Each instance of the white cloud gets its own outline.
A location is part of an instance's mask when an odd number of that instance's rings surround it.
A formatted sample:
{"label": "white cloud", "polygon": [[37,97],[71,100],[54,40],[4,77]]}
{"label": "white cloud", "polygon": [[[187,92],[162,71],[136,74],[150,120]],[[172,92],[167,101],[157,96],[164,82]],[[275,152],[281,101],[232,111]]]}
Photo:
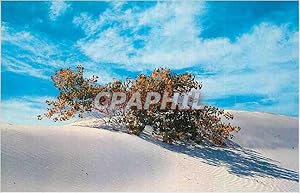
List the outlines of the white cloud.
{"label": "white cloud", "polygon": [[57,70],[61,68],[75,67],[78,65],[83,65],[86,70],[87,77],[94,74],[99,76],[99,83],[105,84],[115,78],[123,78],[113,72],[108,68],[110,67],[103,64],[90,61],[83,58],[80,52],[75,49],[68,47],[62,44],[57,44],[47,39],[43,38],[43,36],[26,31],[18,31],[6,23],[2,23],[2,58],[3,70],[25,75],[36,77],[42,79],[50,79],[50,76]]}
{"label": "white cloud", "polygon": [[[295,99],[298,95],[298,70],[299,66],[298,59],[298,32],[292,31],[285,25],[277,25],[264,22],[256,25],[248,32],[241,35],[233,40],[225,37],[206,39],[201,37],[202,28],[196,20],[201,20],[201,14],[206,13],[205,4],[197,2],[193,4],[188,4],[176,2],[163,2],[144,10],[133,8],[115,7],[108,9],[96,19],[86,14],[77,17],[73,20],[76,25],[84,29],[87,37],[78,41],[78,45],[84,54],[89,57],[95,62],[115,63],[128,69],[137,70],[152,69],[158,67],[167,67],[173,69],[183,69],[187,67],[199,68],[213,75],[209,76],[200,73],[196,77],[204,83],[204,95],[212,99],[235,95],[258,95],[273,99],[277,104],[267,108],[277,108],[276,112],[285,105],[290,107],[283,112],[289,113],[297,111],[297,103]],[[142,41],[144,45],[137,49],[135,45],[135,41]],[[144,29],[149,29],[149,34],[138,33]]]}
{"label": "white cloud", "polygon": [[17,73],[22,74],[26,74],[30,76],[36,77],[42,79],[48,79],[49,77],[45,75],[45,70],[33,68],[29,63],[24,62],[21,60],[17,59],[12,56],[7,56],[2,58],[2,63],[5,64],[6,70]]}
{"label": "white cloud", "polygon": [[38,34],[34,34],[31,32],[23,30],[19,31],[11,27],[6,23],[2,23],[1,33],[2,37],[2,62],[3,66],[2,70],[10,71],[15,73],[24,74],[35,77],[43,79],[49,79],[51,74],[56,70],[60,68],[73,66],[75,59],[76,63],[78,58],[74,53],[70,54],[66,53],[65,45],[61,44],[58,45],[51,41]]}
{"label": "white cloud", "polygon": [[[51,54],[57,52],[57,51],[54,45],[50,44],[41,37],[37,37],[28,32],[24,31],[16,31],[10,27],[6,23],[2,23],[2,57],[2,63],[8,71],[12,71],[17,73],[26,74],[36,77],[41,78],[47,78],[45,74],[47,72],[46,67],[57,65],[50,60]],[[7,46],[10,49],[6,49]]]}
{"label": "white cloud", "polygon": [[54,21],[55,20],[67,10],[70,6],[70,5],[66,3],[62,0],[55,0],[51,2],[49,14],[49,18]]}
{"label": "white cloud", "polygon": [[[220,74],[207,77],[205,76],[199,76],[195,77],[200,81],[203,82],[203,90],[209,99],[223,97],[229,95],[245,95],[249,94],[260,95],[273,95],[277,93],[284,92],[285,89],[290,88],[297,89],[297,81],[298,81],[296,69],[282,69],[278,68],[270,71],[265,70],[261,71],[252,71],[247,72],[239,73]],[[298,92],[295,89],[294,92]]]}
{"label": "white cloud", "polygon": [[[212,70],[216,75],[207,76],[199,74],[197,79],[203,82],[204,86],[203,90],[205,98],[214,99],[228,96],[247,95],[256,95],[274,99],[276,104],[271,105],[267,107],[277,109],[276,112],[280,112],[276,106],[280,106],[283,113],[290,114],[298,111],[297,98],[299,90],[298,85],[299,76],[298,71],[299,66],[298,59],[298,32],[289,32],[285,26],[277,26],[266,24],[262,24],[255,27],[252,32],[242,35],[237,41],[226,46],[224,49],[228,51],[226,55],[220,58],[215,57],[216,61],[215,69]],[[286,106],[290,105],[289,109],[293,108],[293,110],[288,110],[283,108],[284,104]],[[259,109],[267,108],[258,105],[254,105]]]}
{"label": "white cloud", "polygon": [[118,35],[118,33],[116,29],[109,29],[101,33],[101,38],[93,40],[87,44],[83,42],[80,46],[81,50],[88,55],[92,57],[92,59],[96,62],[98,61],[110,63],[110,62],[115,63],[129,63],[130,59],[129,61],[128,54],[133,51],[134,51],[130,38],[123,37]]}
{"label": "white cloud", "polygon": [[265,104],[261,101],[245,102],[238,102],[229,108],[244,110],[264,111],[282,114],[296,115],[298,111],[299,78],[298,71],[299,66],[298,59],[298,32],[291,32],[284,26],[277,26],[264,23],[254,27],[252,31],[241,36],[234,42],[228,43],[223,49],[228,52],[222,57],[215,57],[214,68],[211,69],[215,75],[207,76],[199,74],[197,79],[204,83],[203,94],[206,99],[216,99],[228,96],[252,96],[254,95],[263,97],[266,99],[272,99],[273,103],[271,105]]}
{"label": "white cloud", "polygon": [[115,79],[122,80],[123,80],[127,77],[125,77],[112,71],[109,67],[111,67],[111,66],[103,64],[100,63],[96,64],[92,62],[85,62],[81,63],[75,63],[76,67],[78,65],[80,65],[84,66],[85,71],[84,73],[84,77],[87,78],[91,78],[94,74],[94,76],[98,76],[98,80],[97,83],[103,85]]}
{"label": "white cloud", "polygon": [[[275,63],[283,63],[297,60],[297,55],[298,33],[293,32],[289,32],[285,26],[278,26],[265,23],[255,26],[251,32],[242,35],[233,42],[226,38],[205,39],[201,38],[201,28],[195,20],[203,12],[205,6],[201,3],[192,4],[163,2],[143,11],[137,11],[133,8],[125,10],[118,8],[109,9],[99,16],[98,20],[94,20],[86,13],[74,18],[73,22],[85,30],[87,37],[78,41],[78,45],[82,52],[96,62],[100,62],[115,63],[133,69],[151,69],[157,67],[169,67],[175,69],[179,69],[187,67],[200,66],[209,70],[218,70],[222,69],[229,70],[236,68],[242,69],[250,66],[254,68],[263,65],[271,65]],[[135,48],[135,41],[142,41],[145,45],[141,48]],[[149,34],[145,35],[138,33],[144,28],[150,28]],[[108,27],[104,25],[108,24],[115,24]],[[125,31],[130,34],[126,35]]]}
{"label": "white cloud", "polygon": [[1,103],[1,108],[0,112],[1,116],[0,122],[4,123],[29,124],[49,124],[53,122],[49,120],[43,120],[41,121],[37,120],[37,116],[44,113],[46,110],[47,106],[45,102],[47,100],[51,100],[54,98],[50,97],[32,97],[28,96],[26,97],[14,98],[6,100],[2,100]]}
{"label": "white cloud", "polygon": [[[298,59],[298,32],[292,31],[285,25],[276,25],[268,23],[261,23],[253,26],[252,30],[239,36],[234,40],[224,37],[205,39],[201,37],[202,30],[206,26],[201,26],[198,21],[206,11],[205,3],[201,2],[186,3],[176,2],[160,2],[149,8],[125,7],[125,2],[114,3],[96,18],[86,13],[82,13],[73,18],[74,25],[81,28],[87,36],[77,41],[77,48],[92,61],[83,61],[87,73],[99,75],[101,84],[110,81],[113,77],[120,78],[120,75],[115,74],[111,69],[113,65],[118,65],[127,69],[135,71],[163,67],[174,69],[182,69],[188,67],[199,68],[213,75],[197,74],[197,78],[204,83],[204,95],[212,99],[235,95],[260,95],[273,99],[278,103],[276,109],[282,108],[286,104],[290,112],[298,108],[294,98],[298,96],[298,70],[299,66]],[[64,62],[58,56],[63,55],[57,45],[44,39],[37,35],[24,31],[17,31],[10,28],[5,24],[2,28],[2,46],[12,45],[17,49],[2,49],[3,54],[2,61],[7,70],[42,78],[46,78],[57,68],[75,66],[82,61],[76,61],[77,57]],[[50,16],[54,20],[66,11],[69,5],[61,1],[51,4]],[[242,107],[249,104],[236,104],[236,107]],[[140,48],[135,45],[141,43]]]}
{"label": "white cloud", "polygon": [[41,37],[37,37],[31,33],[27,31],[17,31],[12,28],[6,23],[2,23],[2,41],[4,45],[8,43],[11,45],[15,46],[24,50],[26,50],[29,52],[35,53],[38,56],[42,56],[46,55],[49,56],[51,52],[55,51],[55,46],[49,43]]}
{"label": "white cloud", "polygon": [[[90,15],[84,14],[74,18],[74,23],[78,26],[82,26],[88,37],[79,41],[78,45],[85,54],[95,61],[118,63],[127,67],[143,69],[166,64],[170,65],[174,65],[180,64],[181,66],[191,64],[184,58],[178,58],[179,52],[183,51],[199,41],[196,36],[200,33],[199,29],[195,26],[193,16],[200,14],[203,8],[203,4],[192,4],[180,3],[159,3],[155,6],[144,11],[138,10],[134,8],[124,11],[120,7],[109,9],[99,16],[98,20],[92,20]],[[138,49],[133,46],[136,41],[144,41],[146,46],[142,49]],[[138,32],[146,27],[150,28],[150,35],[145,35]],[[125,29],[132,32],[129,36],[121,35]],[[113,27],[106,28],[106,24],[114,24]]]}

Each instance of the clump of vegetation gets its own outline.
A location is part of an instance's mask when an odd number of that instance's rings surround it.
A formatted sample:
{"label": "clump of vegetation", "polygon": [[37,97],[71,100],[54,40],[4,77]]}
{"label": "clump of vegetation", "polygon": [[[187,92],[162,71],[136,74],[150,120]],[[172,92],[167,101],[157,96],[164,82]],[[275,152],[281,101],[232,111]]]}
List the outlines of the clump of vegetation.
{"label": "clump of vegetation", "polygon": [[[55,101],[46,101],[49,106],[48,110],[43,116],[39,115],[39,120],[43,117],[51,118],[55,121],[62,121],[67,120],[77,115],[81,118],[85,112],[97,111],[112,117],[114,121],[125,126],[128,132],[134,134],[139,135],[147,125],[152,126],[155,136],[162,139],[165,143],[173,143],[179,141],[185,142],[202,143],[207,143],[219,146],[225,146],[227,141],[232,138],[234,133],[239,131],[240,128],[232,125],[225,120],[229,120],[234,119],[232,115],[218,108],[210,106],[205,106],[199,109],[190,109],[184,110],[180,104],[174,108],[172,102],[164,103],[161,97],[155,104],[151,104],[147,109],[140,109],[133,106],[126,110],[125,105],[137,91],[140,95],[141,103],[145,104],[148,92],[157,92],[162,96],[167,93],[166,97],[170,97],[177,93],[181,93],[180,97],[194,90],[201,90],[202,84],[196,81],[193,75],[189,73],[181,74],[176,74],[167,69],[156,69],[149,75],[141,74],[134,80],[127,79],[126,81],[113,81],[105,85],[98,85],[96,75],[89,79],[83,77],[84,68],[78,65],[77,70],[65,69],[59,70],[52,78],[54,85],[59,90],[60,94]],[[121,92],[126,93],[126,102],[117,106],[117,110],[111,111],[104,109],[97,109],[93,104],[95,97],[100,92]],[[187,105],[191,105],[194,97],[190,97]],[[166,108],[161,108],[162,104]]]}

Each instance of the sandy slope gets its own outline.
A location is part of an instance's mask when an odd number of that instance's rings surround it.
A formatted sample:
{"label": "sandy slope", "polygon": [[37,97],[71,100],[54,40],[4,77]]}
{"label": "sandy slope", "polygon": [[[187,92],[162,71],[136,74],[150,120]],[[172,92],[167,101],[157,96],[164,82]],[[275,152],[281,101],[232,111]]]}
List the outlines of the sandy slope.
{"label": "sandy slope", "polygon": [[244,149],[224,149],[204,147],[197,147],[173,146],[154,141],[146,135],[139,137],[105,130],[79,126],[44,127],[32,126],[1,125],[1,191],[8,191],[298,191],[299,180],[298,171],[298,119],[261,113],[233,112],[236,116],[236,121],[243,127],[236,140]]}

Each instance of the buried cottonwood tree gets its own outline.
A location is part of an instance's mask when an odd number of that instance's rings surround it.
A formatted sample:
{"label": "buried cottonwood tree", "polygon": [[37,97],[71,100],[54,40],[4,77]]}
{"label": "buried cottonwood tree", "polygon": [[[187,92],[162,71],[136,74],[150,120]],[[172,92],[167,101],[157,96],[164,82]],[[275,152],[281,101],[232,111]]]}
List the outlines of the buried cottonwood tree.
{"label": "buried cottonwood tree", "polygon": [[[133,106],[127,109],[125,105],[130,101],[135,93],[139,92],[140,102],[144,105],[147,98],[147,93],[152,92],[158,93],[162,96],[167,94],[169,98],[176,93],[181,93],[180,97],[194,90],[200,90],[203,86],[197,81],[191,73],[176,74],[167,69],[156,69],[149,75],[140,74],[135,80],[128,79],[125,81],[113,81],[105,85],[101,85],[97,84],[98,77],[94,76],[89,79],[84,78],[83,74],[84,68],[78,65],[77,70],[67,69],[62,69],[56,72],[51,78],[55,86],[59,91],[60,94],[55,101],[46,101],[49,107],[47,112],[43,115],[38,116],[39,120],[43,117],[51,118],[55,121],[64,121],[76,116],[83,117],[84,113],[91,112],[99,112],[110,117],[116,122],[126,127],[127,132],[134,134],[139,135],[147,125],[152,126],[155,136],[162,139],[164,142],[171,143],[179,141],[183,142],[206,143],[222,146],[226,145],[226,142],[233,137],[233,133],[239,131],[239,127],[231,125],[227,120],[233,119],[232,115],[218,108],[210,106],[204,106],[198,109],[182,109],[180,106],[183,102],[174,107],[171,101],[164,103],[161,97],[155,104],[150,104],[148,108],[138,108]],[[121,92],[126,94],[125,102],[116,106],[115,110],[101,109],[95,107],[94,100],[98,94],[102,92]],[[188,107],[193,99],[193,97],[189,97],[187,103]],[[106,101],[105,97],[99,99],[101,100]]]}

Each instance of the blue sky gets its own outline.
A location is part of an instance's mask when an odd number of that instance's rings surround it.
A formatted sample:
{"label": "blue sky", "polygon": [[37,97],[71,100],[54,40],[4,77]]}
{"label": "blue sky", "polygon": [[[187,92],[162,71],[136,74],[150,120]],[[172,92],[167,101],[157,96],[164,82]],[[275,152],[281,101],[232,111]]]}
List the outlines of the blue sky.
{"label": "blue sky", "polygon": [[58,69],[68,67],[74,67],[81,63],[85,68],[87,77],[93,74],[100,76],[99,83],[105,83],[113,79],[124,79],[128,77],[134,77],[140,73],[148,73],[153,69],[159,67],[167,67],[179,73],[188,72],[194,73],[197,79],[203,83],[203,97],[205,103],[228,109],[267,112],[292,116],[298,116],[298,95],[299,89],[298,64],[298,2],[191,2],[187,3],[173,2],[71,2],[56,1],[58,2],[2,2],[2,14],[1,29],[2,35],[1,98],[1,121],[6,122],[37,124],[50,124],[46,121],[40,122],[35,120],[36,115],[45,111],[46,107],[43,101],[56,97],[58,93],[51,83],[50,76]]}

